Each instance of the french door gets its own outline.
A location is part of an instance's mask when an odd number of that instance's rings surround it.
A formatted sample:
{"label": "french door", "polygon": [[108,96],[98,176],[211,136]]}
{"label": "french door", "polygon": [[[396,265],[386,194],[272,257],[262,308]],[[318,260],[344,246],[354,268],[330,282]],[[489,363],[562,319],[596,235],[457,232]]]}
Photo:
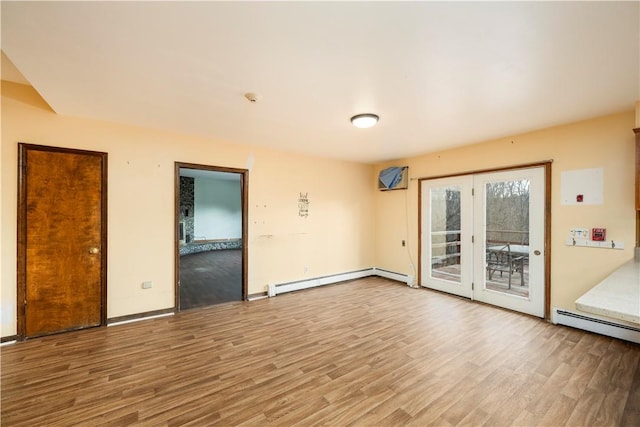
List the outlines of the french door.
{"label": "french door", "polygon": [[545,236],[545,181],[545,167],[529,168],[421,181],[421,196],[421,286],[446,292],[544,318],[545,266],[544,258]]}

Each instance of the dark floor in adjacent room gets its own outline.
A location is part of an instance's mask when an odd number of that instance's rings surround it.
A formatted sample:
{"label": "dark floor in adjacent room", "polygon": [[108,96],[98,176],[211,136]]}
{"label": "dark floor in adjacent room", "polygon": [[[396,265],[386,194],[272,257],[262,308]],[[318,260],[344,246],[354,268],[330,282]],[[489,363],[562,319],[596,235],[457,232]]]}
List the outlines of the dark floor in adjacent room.
{"label": "dark floor in adjacent room", "polygon": [[242,300],[242,249],[230,249],[228,250],[216,250],[181,256],[180,261],[180,309],[182,310],[212,305],[225,302]]}

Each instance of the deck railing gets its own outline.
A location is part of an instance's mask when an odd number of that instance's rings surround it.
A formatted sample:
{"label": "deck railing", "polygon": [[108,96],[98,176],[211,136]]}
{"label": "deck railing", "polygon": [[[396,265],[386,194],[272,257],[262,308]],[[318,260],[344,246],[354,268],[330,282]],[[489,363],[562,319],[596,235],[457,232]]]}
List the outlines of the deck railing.
{"label": "deck railing", "polygon": [[[443,231],[436,231],[431,233],[431,243],[432,265],[435,268],[448,265],[459,264],[460,260],[461,230],[447,230]],[[506,244],[529,245],[529,231],[511,230],[494,230],[488,229],[486,232],[486,242],[487,246],[499,244]]]}
{"label": "deck railing", "polygon": [[497,243],[525,245],[529,245],[529,231],[511,230],[492,230],[488,229],[486,232],[487,242]]}
{"label": "deck railing", "polygon": [[432,267],[438,267],[460,263],[461,230],[448,230],[444,231],[431,232],[431,234]]}

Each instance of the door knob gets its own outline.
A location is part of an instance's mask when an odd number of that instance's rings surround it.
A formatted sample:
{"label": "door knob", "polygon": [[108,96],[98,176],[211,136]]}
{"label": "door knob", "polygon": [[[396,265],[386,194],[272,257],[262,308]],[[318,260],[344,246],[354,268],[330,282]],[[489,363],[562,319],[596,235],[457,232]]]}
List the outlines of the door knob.
{"label": "door knob", "polygon": [[534,255],[538,256],[542,253],[538,250],[535,250],[534,253]]}
{"label": "door knob", "polygon": [[93,247],[89,249],[89,253],[92,254],[98,254],[99,252],[99,248],[95,247]]}

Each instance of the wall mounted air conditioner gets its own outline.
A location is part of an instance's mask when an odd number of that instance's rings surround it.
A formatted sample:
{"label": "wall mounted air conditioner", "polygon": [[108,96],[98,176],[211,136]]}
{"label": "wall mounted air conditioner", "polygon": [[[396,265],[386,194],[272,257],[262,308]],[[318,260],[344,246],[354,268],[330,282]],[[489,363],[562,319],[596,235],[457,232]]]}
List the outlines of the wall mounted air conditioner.
{"label": "wall mounted air conditioner", "polygon": [[394,190],[407,189],[409,180],[408,171],[408,166],[404,166],[402,167],[390,167],[380,171],[378,178],[378,189],[382,191]]}

